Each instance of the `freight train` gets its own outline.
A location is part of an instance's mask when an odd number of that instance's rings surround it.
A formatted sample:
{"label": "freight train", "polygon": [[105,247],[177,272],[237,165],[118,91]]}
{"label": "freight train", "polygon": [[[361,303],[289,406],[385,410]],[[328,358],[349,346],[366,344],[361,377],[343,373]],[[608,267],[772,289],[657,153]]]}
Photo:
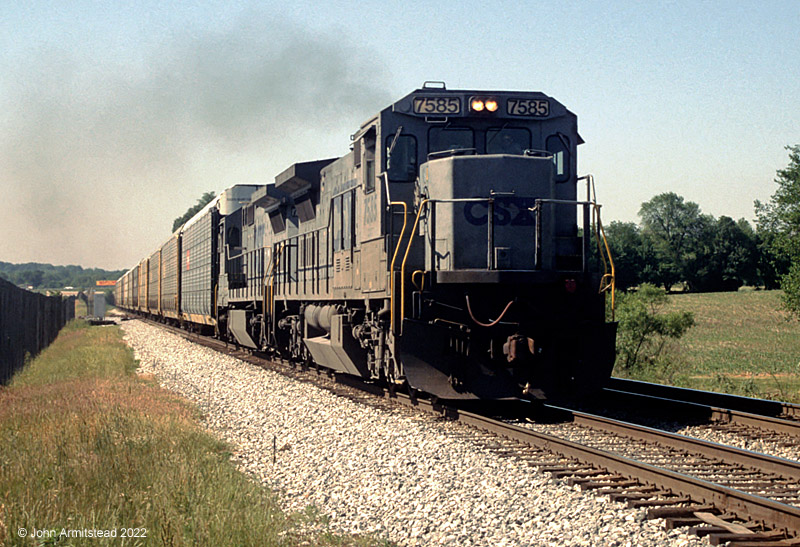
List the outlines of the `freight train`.
{"label": "freight train", "polygon": [[427,83],[366,121],[351,138],[350,151],[343,157],[296,163],[264,185],[237,184],[223,192],[118,280],[115,299],[122,309],[209,332],[247,348],[447,399],[554,398],[578,396],[600,387],[610,375],[615,356],[616,323],[608,318],[606,296],[613,298],[613,264],[603,234],[591,177],[577,177],[578,118],[558,101],[540,92],[450,90],[442,83]]}

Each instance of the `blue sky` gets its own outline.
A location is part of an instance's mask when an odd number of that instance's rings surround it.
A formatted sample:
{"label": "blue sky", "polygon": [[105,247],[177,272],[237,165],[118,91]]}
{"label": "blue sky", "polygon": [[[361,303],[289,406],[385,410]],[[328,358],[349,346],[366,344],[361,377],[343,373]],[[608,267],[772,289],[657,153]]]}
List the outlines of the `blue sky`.
{"label": "blue sky", "polygon": [[428,80],[444,80],[450,88],[540,90],[556,98],[577,114],[584,143],[579,151],[579,171],[595,175],[605,220],[637,221],[639,204],[662,192],[672,191],[698,203],[705,214],[753,219],[753,200],[767,200],[775,190],[774,175],[789,159],[784,147],[800,141],[800,2],[341,2],[33,2],[0,8],[0,101],[0,190],[7,214],[0,215],[0,261],[35,261],[115,268],[129,267],[167,238],[172,222],[206,190],[219,191],[235,183],[268,181],[293,162],[345,154],[351,133],[371,114]]}

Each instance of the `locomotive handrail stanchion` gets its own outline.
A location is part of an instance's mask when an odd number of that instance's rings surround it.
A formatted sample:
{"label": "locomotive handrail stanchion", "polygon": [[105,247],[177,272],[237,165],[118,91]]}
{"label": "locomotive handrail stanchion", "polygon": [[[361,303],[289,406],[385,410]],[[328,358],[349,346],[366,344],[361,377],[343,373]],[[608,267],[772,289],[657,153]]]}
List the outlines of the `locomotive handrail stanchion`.
{"label": "locomotive handrail stanchion", "polygon": [[589,259],[591,235],[590,212],[590,203],[583,203],[583,224],[582,243],[583,251],[582,270],[584,274],[589,273]]}
{"label": "locomotive handrail stanchion", "polygon": [[[417,291],[415,294],[418,297],[412,301],[412,314],[414,318],[418,319],[421,317],[422,309],[422,297],[424,290],[425,276],[426,270],[415,270],[411,276],[411,281]],[[421,281],[419,285],[415,281],[417,274],[421,274]]]}
{"label": "locomotive handrail stanchion", "polygon": [[[379,175],[383,178],[388,205],[387,208],[390,212],[393,206],[403,206],[403,225],[400,236],[397,242],[390,266],[389,275],[390,299],[390,329],[392,333],[396,333],[395,328],[395,281],[394,268],[395,262],[402,240],[404,236],[407,223],[408,209],[406,202],[402,201],[392,201],[387,173],[384,172]],[[389,238],[393,237],[394,233],[394,229],[393,214],[390,214],[389,221]],[[391,147],[390,152],[393,147],[397,137],[402,129],[402,126],[399,128]]]}
{"label": "locomotive handrail stanchion", "polygon": [[[615,318],[615,266],[605,232],[600,219],[600,205],[596,204],[594,205],[598,230],[597,238],[599,247],[601,235],[610,266],[610,273],[608,273],[608,269],[606,265],[606,272],[601,279],[601,283],[600,292],[610,290],[611,294],[611,306],[612,322]],[[600,248],[600,255],[603,257],[604,267],[606,263],[606,260],[602,253],[602,248]]]}
{"label": "locomotive handrail stanchion", "polygon": [[[600,238],[600,233],[602,229],[600,222],[600,216],[599,205],[597,204],[593,174],[588,174],[577,179],[579,181],[585,180],[587,183],[586,189],[587,193],[587,201],[592,204],[592,218],[595,228],[594,233],[598,248],[598,253],[603,263],[604,270],[604,274],[601,279],[600,292],[604,291],[603,283],[608,271],[608,263],[604,254]],[[613,296],[612,298],[612,308],[613,306]]]}
{"label": "locomotive handrail stanchion", "polygon": [[262,299],[262,307],[263,313],[261,339],[266,341],[267,337],[267,332],[266,323],[268,319],[272,324],[273,320],[270,309],[272,300],[272,291],[270,285],[274,269],[276,255],[275,250],[275,245],[270,253],[269,262],[264,268],[264,274],[262,280],[262,286],[263,290]]}
{"label": "locomotive handrail stanchion", "polygon": [[534,265],[534,269],[538,271],[541,267],[541,245],[542,241],[541,226],[541,199],[536,199],[533,209],[535,213],[535,244]]}
{"label": "locomotive handrail stanchion", "polygon": [[494,197],[488,198],[487,228],[488,231],[487,236],[488,240],[487,245],[487,270],[495,270],[494,259]]}
{"label": "locomotive handrail stanchion", "polygon": [[274,285],[277,268],[277,262],[279,254],[280,244],[276,244],[273,248],[270,264],[270,268],[268,278],[268,283],[265,288],[265,292],[267,292],[267,307],[265,311],[267,311],[270,322],[270,333],[274,332],[273,326],[275,322],[273,313],[274,307]]}
{"label": "locomotive handrail stanchion", "polygon": [[396,334],[395,325],[395,270],[394,272],[395,261],[399,251],[400,246],[404,236],[407,224],[407,218],[408,208],[406,202],[389,202],[390,207],[392,206],[399,205],[403,207],[403,224],[391,263],[390,270],[390,327],[392,332]]}
{"label": "locomotive handrail stanchion", "polygon": [[[415,270],[412,274],[411,281],[415,288],[420,292],[424,291],[425,270]],[[421,280],[421,284],[417,285],[415,281],[417,274],[422,274]]]}
{"label": "locomotive handrail stanchion", "polygon": [[405,286],[405,268],[407,260],[414,237],[416,233],[420,217],[423,210],[431,200],[427,198],[421,201],[419,207],[412,230],[409,235],[407,246],[401,266],[401,274],[400,317],[400,334],[402,334],[402,322],[404,318]]}
{"label": "locomotive handrail stanchion", "polygon": [[266,340],[267,303],[267,281],[269,273],[269,268],[272,262],[272,256],[270,256],[270,264],[264,266],[261,286],[262,292],[262,314],[261,327],[260,340],[262,341]]}
{"label": "locomotive handrail stanchion", "polygon": [[[429,225],[430,245],[430,262],[432,271],[436,271],[436,256],[437,258],[436,247],[436,203],[435,199],[431,204],[430,211]],[[424,273],[423,275],[423,285],[424,283]],[[413,280],[413,273],[412,275],[412,282]]]}
{"label": "locomotive handrail stanchion", "polygon": [[404,313],[403,306],[404,302],[405,280],[405,267],[413,239],[417,229],[419,220],[421,216],[422,211],[431,200],[429,198],[425,198],[420,203],[413,228],[410,234],[405,254],[401,266],[401,286],[400,331],[401,336],[402,334],[402,321],[404,317]]}
{"label": "locomotive handrail stanchion", "polygon": [[[597,202],[596,195],[596,188],[593,175],[589,174],[577,179],[587,181],[587,200],[592,204],[593,210],[593,217],[595,224],[595,235],[598,247],[598,253],[603,262],[604,268],[604,274],[601,279],[599,291],[604,292],[610,289],[611,293],[611,304],[612,322],[615,318],[615,266],[607,239],[600,216],[600,206]],[[605,254],[602,252],[605,248]]]}
{"label": "locomotive handrail stanchion", "polygon": [[[275,326],[274,315],[274,286],[277,268],[283,250],[284,242],[279,242],[274,248],[268,278],[268,283],[265,287],[265,300],[267,301],[269,309],[269,315],[272,326],[272,333],[274,338],[274,330]],[[266,294],[267,289],[269,289],[269,298]]]}
{"label": "locomotive handrail stanchion", "polygon": [[487,247],[487,270],[494,270],[496,266],[494,255],[494,216],[495,196],[512,196],[516,195],[516,191],[506,192],[495,192],[494,190],[490,190],[490,197],[486,198],[488,203],[487,208],[487,238],[488,242]]}
{"label": "locomotive handrail stanchion", "polygon": [[537,198],[534,207],[528,209],[536,213],[535,226],[536,239],[535,268],[538,269],[541,267],[541,247],[542,239],[541,228],[542,204],[548,204],[571,205],[580,205],[584,206],[584,233],[583,237],[584,241],[583,257],[584,271],[588,271],[588,235],[589,223],[585,217],[589,212],[591,207],[599,207],[595,202],[589,201],[583,201],[545,198]]}

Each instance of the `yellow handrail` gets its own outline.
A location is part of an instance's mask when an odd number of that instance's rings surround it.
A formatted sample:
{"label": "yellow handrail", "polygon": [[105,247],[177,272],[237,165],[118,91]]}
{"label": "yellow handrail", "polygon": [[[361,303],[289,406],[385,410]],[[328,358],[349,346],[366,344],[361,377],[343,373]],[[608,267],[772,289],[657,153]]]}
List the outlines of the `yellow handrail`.
{"label": "yellow handrail", "polygon": [[[595,183],[594,185],[594,176],[590,174],[578,179],[587,181],[587,201],[591,202],[593,206],[593,220],[595,224],[595,236],[598,247],[598,254],[603,262],[604,272],[600,282],[599,292],[611,291],[611,304],[612,322],[615,318],[615,282],[616,278],[615,266],[607,239],[600,217],[600,205],[597,204]],[[605,247],[605,254],[602,252]],[[610,274],[609,271],[609,263],[610,265]]]}
{"label": "yellow handrail", "polygon": [[264,275],[261,279],[262,294],[261,295],[261,310],[262,314],[261,321],[261,339],[262,341],[267,339],[267,305],[268,307],[267,293],[268,289],[267,284],[267,280],[271,274],[272,270],[273,258],[274,258],[271,254],[269,258],[269,263],[264,269]]}
{"label": "yellow handrail", "polygon": [[404,312],[402,307],[402,303],[404,303],[405,279],[405,267],[406,263],[418,224],[423,209],[431,199],[426,198],[421,201],[416,217],[414,225],[410,234],[405,254],[401,266],[401,308],[400,313],[401,333],[402,335],[402,321],[404,317]]}
{"label": "yellow handrail", "polygon": [[275,275],[285,243],[280,241],[277,246],[276,252],[274,252],[267,270],[264,277],[264,286],[263,307],[265,316],[263,321],[266,321],[268,313],[269,319],[274,321],[274,287]]}
{"label": "yellow handrail", "polygon": [[399,205],[403,207],[403,224],[400,236],[397,243],[391,263],[390,270],[390,318],[391,331],[395,333],[395,284],[394,267],[399,248],[404,236],[407,224],[407,216],[408,208],[406,202],[393,201],[388,203],[391,206]]}
{"label": "yellow handrail", "polygon": [[[598,246],[598,252],[603,262],[604,270],[604,274],[601,279],[600,284],[599,291],[604,292],[610,289],[611,295],[611,306],[612,322],[615,318],[615,266],[605,232],[600,217],[600,206],[595,202],[593,208],[593,214],[596,228],[595,235]],[[603,252],[603,247],[605,250],[605,255]],[[610,274],[609,271],[609,264],[610,266]]]}
{"label": "yellow handrail", "polygon": [[[412,283],[418,291],[424,291],[425,270],[417,270],[412,273],[411,281]],[[417,285],[415,281],[417,274],[421,274],[421,285]]]}

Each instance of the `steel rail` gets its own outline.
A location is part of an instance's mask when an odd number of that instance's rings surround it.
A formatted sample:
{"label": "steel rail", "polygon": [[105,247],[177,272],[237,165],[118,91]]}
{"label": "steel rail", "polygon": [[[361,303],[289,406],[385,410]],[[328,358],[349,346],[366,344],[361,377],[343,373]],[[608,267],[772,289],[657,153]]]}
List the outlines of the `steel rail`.
{"label": "steel rail", "polygon": [[713,422],[751,427],[766,431],[787,435],[800,439],[800,421],[785,419],[773,416],[714,406],[707,404],[638,393],[607,388],[603,392],[608,395],[616,408],[645,408],[649,411],[655,412],[659,409],[668,409],[669,415],[688,415]]}
{"label": "steel rail", "polygon": [[800,422],[794,420],[790,420],[726,409],[716,408],[712,408],[712,419],[721,422],[751,427],[800,438]]}
{"label": "steel rail", "polygon": [[665,431],[645,426],[548,405],[543,406],[557,411],[571,414],[573,423],[622,435],[627,437],[661,444],[673,448],[685,450],[729,463],[733,463],[752,468],[766,473],[775,474],[791,480],[800,482],[800,462],[776,457]]}
{"label": "steel rail", "polygon": [[770,527],[782,530],[793,536],[800,534],[800,508],[751,494],[698,478],[666,469],[570,441],[468,412],[448,408],[448,416],[454,416],[460,422],[480,429],[570,458],[574,458],[629,478],[670,491],[674,494],[690,497],[694,501],[713,505],[722,512],[731,513],[742,519],[758,521]]}
{"label": "steel rail", "polygon": [[608,381],[606,388],[614,390],[701,404],[753,414],[775,417],[786,416],[800,419],[800,405],[792,403],[698,390],[612,377]]}

